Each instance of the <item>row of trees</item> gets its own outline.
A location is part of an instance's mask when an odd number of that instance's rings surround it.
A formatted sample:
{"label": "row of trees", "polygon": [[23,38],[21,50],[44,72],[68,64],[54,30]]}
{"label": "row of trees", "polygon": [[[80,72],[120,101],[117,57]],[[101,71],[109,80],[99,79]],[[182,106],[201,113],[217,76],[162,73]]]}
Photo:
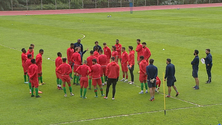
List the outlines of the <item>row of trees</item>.
{"label": "row of trees", "polygon": [[[47,10],[56,9],[71,9],[90,8],[98,8],[117,7],[127,7],[129,6],[129,2],[130,0],[0,0],[0,11],[9,10],[36,10],[45,9],[43,10],[49,9]],[[168,5],[183,4],[187,4],[206,3],[215,3],[222,2],[222,0],[131,0],[132,1],[134,2],[134,6],[142,6],[161,5]]]}

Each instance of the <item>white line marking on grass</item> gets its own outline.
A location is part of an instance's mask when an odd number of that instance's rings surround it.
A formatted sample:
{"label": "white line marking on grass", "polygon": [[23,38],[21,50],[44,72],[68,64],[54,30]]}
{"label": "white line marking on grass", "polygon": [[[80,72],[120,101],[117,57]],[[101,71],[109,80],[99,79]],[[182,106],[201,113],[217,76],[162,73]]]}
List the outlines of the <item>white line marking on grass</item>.
{"label": "white line marking on grass", "polygon": [[[72,121],[68,122],[64,122],[52,124],[49,125],[53,125],[66,124],[70,124],[80,122],[94,121],[96,120],[109,119],[122,117],[126,117],[131,116],[143,114],[148,114],[160,112],[164,112],[164,110],[157,110],[155,111],[143,112],[128,114],[119,115],[111,116],[97,118],[87,119]],[[194,106],[190,107],[183,107],[179,108],[167,109],[167,111],[172,111],[185,109],[198,108],[199,108],[199,106]],[[222,105],[222,103],[218,104],[216,104],[202,105],[201,107],[207,107],[219,105]]]}

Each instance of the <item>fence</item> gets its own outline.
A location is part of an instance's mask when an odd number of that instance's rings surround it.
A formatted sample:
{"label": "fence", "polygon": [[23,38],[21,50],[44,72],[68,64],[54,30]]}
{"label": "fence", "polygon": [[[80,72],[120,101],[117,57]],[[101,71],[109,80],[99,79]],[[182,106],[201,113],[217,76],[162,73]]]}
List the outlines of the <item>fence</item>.
{"label": "fence", "polygon": [[[72,9],[91,8],[100,8],[119,7],[129,7],[129,2],[130,0],[0,0],[0,9],[1,11],[6,10],[46,10],[65,9]],[[221,3],[222,1],[222,0],[131,0],[133,2],[133,6],[144,6],[163,5],[168,5],[187,4],[193,4],[212,3]]]}

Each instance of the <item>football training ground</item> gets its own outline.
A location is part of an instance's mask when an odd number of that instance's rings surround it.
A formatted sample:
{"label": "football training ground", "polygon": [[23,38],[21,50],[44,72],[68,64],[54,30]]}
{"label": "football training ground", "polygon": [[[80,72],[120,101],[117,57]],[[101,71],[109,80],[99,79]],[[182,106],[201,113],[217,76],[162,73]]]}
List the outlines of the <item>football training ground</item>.
{"label": "football training ground", "polygon": [[[94,13],[86,14],[41,15],[0,16],[0,83],[1,87],[0,94],[0,112],[1,110],[0,124],[8,125],[15,124],[78,124],[95,125],[99,124],[106,125],[122,124],[165,125],[216,125],[222,122],[221,114],[222,110],[221,88],[222,68],[221,60],[222,54],[221,45],[222,47],[222,7],[214,7],[210,8],[202,8],[159,10],[136,11],[131,14],[127,12]],[[175,97],[176,92],[172,90],[172,98],[166,98],[166,103],[167,113],[165,116],[163,111],[164,103],[163,87],[161,83],[160,93],[155,95],[155,101],[149,102],[150,94],[138,94],[140,90],[139,74],[136,72],[140,69],[135,65],[134,76],[135,74],[135,85],[130,85],[123,82],[118,82],[116,96],[114,102],[111,98],[111,90],[107,101],[102,97],[94,98],[94,93],[92,89],[87,91],[87,99],[80,98],[80,86],[72,86],[74,95],[72,98],[67,90],[68,97],[64,98],[64,92],[57,89],[55,70],[55,60],[57,52],[62,52],[64,58],[66,55],[66,51],[70,44],[75,42],[81,38],[84,49],[92,49],[95,41],[99,41],[100,46],[105,41],[109,47],[115,44],[115,40],[119,39],[122,46],[127,48],[131,45],[136,48],[136,39],[141,39],[142,42],[146,42],[152,54],[151,58],[155,60],[154,65],[158,67],[158,75],[163,83],[163,73],[165,70],[167,58],[171,58],[176,68],[176,76],[177,80],[176,85],[180,93],[179,97]],[[43,81],[47,84],[39,87],[43,93],[40,98],[32,98],[30,97],[28,84],[24,84],[21,60],[21,48],[28,48],[31,43],[35,44],[35,57],[40,49],[44,49],[43,62]],[[212,80],[212,84],[204,84],[207,80],[207,75],[205,65],[200,62],[199,69],[200,90],[192,90],[195,82],[192,76],[192,68],[190,64],[194,57],[193,53],[196,48],[200,51],[199,57],[203,59],[206,55],[204,50],[208,48],[211,48],[211,53],[213,57]],[[84,56],[85,60],[89,55],[89,50]],[[106,16],[111,14],[111,18]]]}

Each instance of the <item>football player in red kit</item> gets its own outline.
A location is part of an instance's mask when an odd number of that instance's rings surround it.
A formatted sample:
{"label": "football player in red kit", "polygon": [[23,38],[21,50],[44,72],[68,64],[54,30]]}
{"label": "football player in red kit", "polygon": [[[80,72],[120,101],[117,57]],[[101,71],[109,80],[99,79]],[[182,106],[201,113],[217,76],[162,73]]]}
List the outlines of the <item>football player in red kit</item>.
{"label": "football player in red kit", "polygon": [[27,59],[26,51],[25,48],[23,48],[21,49],[22,53],[21,56],[22,64],[24,75],[24,83],[28,84],[27,79],[27,74],[26,70],[25,63]]}
{"label": "football player in red kit", "polygon": [[[106,73],[107,57],[107,56],[103,54],[103,50],[99,50],[99,54],[100,54],[98,58],[98,64],[102,65],[101,66],[101,78],[103,86],[105,83],[106,85],[107,80]],[[104,75],[104,80],[103,78]]]}
{"label": "football player in red kit", "polygon": [[[73,62],[72,64],[71,58],[74,52],[74,43],[71,43],[69,48],[67,50],[67,55],[68,63],[72,68],[73,66]],[[72,71],[70,74],[70,78],[72,78]]]}
{"label": "football player in red kit", "polygon": [[[87,65],[91,68],[93,64],[92,63],[93,58],[94,59],[98,59],[94,56],[93,55],[93,51],[90,51],[90,55],[87,59]],[[89,77],[89,90],[91,90],[92,80],[92,76],[90,72]]]}
{"label": "football player in red kit", "polygon": [[149,59],[151,55],[151,53],[148,47],[146,47],[146,42],[144,42],[142,43],[143,49],[143,54],[144,58],[147,62],[148,64],[149,60]]}
{"label": "football player in red kit", "polygon": [[99,52],[98,54],[99,48],[97,47],[95,47],[95,50],[93,55],[98,58],[99,56]]}
{"label": "football player in red kit", "polygon": [[[76,71],[80,76],[81,74],[80,83],[80,97],[82,98],[83,96],[83,100],[84,99],[88,98],[85,96],[87,91],[88,83],[88,76],[91,71],[90,67],[88,66],[87,65],[87,61],[85,60],[83,65],[79,66]],[[83,88],[84,86],[84,94],[82,97]]]}
{"label": "football player in red kit", "polygon": [[146,68],[148,65],[148,64],[144,58],[144,56],[140,56],[140,61],[139,65],[140,71],[139,80],[141,84],[141,92],[139,92],[139,94],[143,94],[144,93],[143,90],[144,86],[143,88],[143,84],[145,84],[145,89],[146,89],[145,93],[148,93],[147,76],[146,73]]}
{"label": "football player in red kit", "polygon": [[29,66],[28,70],[28,74],[30,79],[31,87],[31,97],[34,97],[33,90],[34,92],[34,88],[35,86],[36,98],[37,98],[41,97],[38,95],[38,85],[39,87],[38,80],[38,75],[39,71],[38,70],[38,65],[37,67],[35,59],[33,59],[31,60],[32,64]]}
{"label": "football player in red kit", "polygon": [[[57,69],[62,63],[62,57],[61,59],[62,55],[61,52],[58,52],[57,55],[58,56],[55,61],[55,65]],[[59,75],[56,71],[57,82],[57,86],[58,90],[62,90],[61,83],[62,85],[62,81],[59,77]]]}
{"label": "football player in red kit", "polygon": [[157,75],[156,80],[156,90],[154,91],[159,92],[160,84],[161,86],[161,81]]}
{"label": "football player in red kit", "polygon": [[115,62],[118,63],[118,52],[116,50],[116,46],[112,46],[112,52],[111,56],[115,58]]}
{"label": "football player in red kit", "polygon": [[80,50],[80,48],[78,47],[75,48],[75,53],[72,55],[71,60],[74,64],[74,75],[73,80],[74,78],[73,84],[79,85],[79,76],[77,72],[76,73],[76,69],[80,66],[82,62],[81,59],[81,55],[79,54]]}
{"label": "football player in red kit", "polygon": [[[121,63],[122,70],[123,74],[123,79],[120,81],[127,82],[128,80],[128,70],[127,66],[128,60],[128,54],[125,50],[125,47],[122,47]],[[126,75],[126,80],[125,78]]]}
{"label": "football player in red kit", "polygon": [[71,80],[69,75],[72,71],[71,66],[68,64],[66,62],[67,59],[66,58],[62,58],[63,63],[57,68],[56,67],[56,71],[59,75],[62,80],[63,84],[63,88],[65,95],[63,96],[67,97],[65,83],[67,82],[69,87],[70,93],[71,96],[75,95],[72,93]]}
{"label": "football player in red kit", "polygon": [[[31,59],[32,59],[32,55],[30,54],[26,57],[28,57],[25,63],[26,71],[28,74],[28,69],[31,64],[32,64]],[[31,93],[31,83],[29,82],[29,83],[30,95]],[[30,82],[29,77],[28,75],[28,77],[28,82],[29,80]]]}
{"label": "football player in red kit", "polygon": [[44,51],[45,50],[41,49],[40,48],[39,53],[36,57],[36,64],[38,67],[38,73],[40,84],[40,85],[44,85],[45,84],[42,79],[42,56],[44,52]]}
{"label": "football player in red kit", "polygon": [[104,55],[108,56],[107,57],[107,65],[110,61],[111,55],[111,51],[109,47],[108,47],[106,43],[103,43],[104,49],[103,47]]}
{"label": "football player in red kit", "polygon": [[122,45],[120,44],[118,38],[116,41],[115,48],[116,46],[116,50],[118,53],[117,64],[118,62],[118,60],[119,58],[121,63],[121,55]]}
{"label": "football player in red kit", "polygon": [[32,55],[32,59],[34,59],[34,52],[33,47],[30,46],[26,54],[28,55],[31,54]]}
{"label": "football player in red kit", "polygon": [[93,64],[91,68],[92,78],[92,84],[94,87],[94,91],[96,96],[94,97],[98,97],[97,92],[97,86],[96,88],[97,84],[98,84],[100,88],[101,94],[103,96],[104,96],[103,91],[101,77],[101,65],[97,64],[97,59],[93,59],[92,62]]}

